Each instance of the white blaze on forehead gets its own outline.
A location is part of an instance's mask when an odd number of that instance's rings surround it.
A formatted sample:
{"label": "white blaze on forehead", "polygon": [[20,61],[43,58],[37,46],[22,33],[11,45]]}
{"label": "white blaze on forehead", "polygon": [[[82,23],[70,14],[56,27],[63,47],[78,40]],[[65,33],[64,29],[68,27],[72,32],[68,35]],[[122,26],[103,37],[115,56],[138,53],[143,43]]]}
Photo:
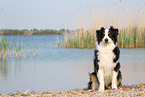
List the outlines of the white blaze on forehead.
{"label": "white blaze on forehead", "polygon": [[108,39],[108,42],[111,42],[111,39],[108,35],[109,29],[105,29],[105,35],[103,39],[103,42],[105,42],[105,39]]}
{"label": "white blaze on forehead", "polygon": [[108,36],[109,29],[105,29],[105,37],[107,35]]}

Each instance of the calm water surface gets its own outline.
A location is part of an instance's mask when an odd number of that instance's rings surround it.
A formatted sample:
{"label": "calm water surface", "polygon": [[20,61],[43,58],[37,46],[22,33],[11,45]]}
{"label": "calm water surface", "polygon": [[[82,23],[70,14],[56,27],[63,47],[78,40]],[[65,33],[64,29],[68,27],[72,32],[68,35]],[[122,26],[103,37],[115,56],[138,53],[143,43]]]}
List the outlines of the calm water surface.
{"label": "calm water surface", "polygon": [[[37,56],[34,57],[32,56],[24,58],[23,59],[23,55],[20,59],[18,58],[16,59],[13,55],[13,58],[8,57],[4,60],[0,59],[0,93],[3,94],[14,93],[21,88],[21,91],[24,92],[29,89],[31,91],[33,90],[37,92],[45,92],[43,91],[57,92],[61,90],[66,91],[70,89],[80,88],[84,88],[87,87],[87,84],[89,80],[88,72],[92,72],[93,70],[93,61],[94,49],[72,49],[52,47],[52,44],[56,44],[57,39],[57,35],[47,35],[41,36],[36,36],[6,36],[8,40],[23,42],[24,46],[24,47],[23,51],[28,50],[28,46],[27,46],[29,43],[31,50],[36,43],[37,45]],[[121,49],[120,64],[121,62],[121,69],[123,77],[122,84],[132,84],[145,83],[145,49]],[[63,39],[64,36],[60,35],[58,39]]]}

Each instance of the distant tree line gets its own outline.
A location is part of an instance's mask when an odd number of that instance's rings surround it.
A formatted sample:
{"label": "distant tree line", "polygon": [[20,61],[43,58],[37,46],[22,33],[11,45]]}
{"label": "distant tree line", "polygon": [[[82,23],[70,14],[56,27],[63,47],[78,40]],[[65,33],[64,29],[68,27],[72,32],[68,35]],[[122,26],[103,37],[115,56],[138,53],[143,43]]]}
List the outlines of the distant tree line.
{"label": "distant tree line", "polygon": [[71,31],[69,30],[64,29],[56,30],[50,29],[46,29],[42,30],[44,29],[39,30],[35,28],[34,28],[30,30],[26,29],[21,30],[17,29],[1,29],[0,31],[0,35],[61,35],[65,33],[65,32],[69,33]]}

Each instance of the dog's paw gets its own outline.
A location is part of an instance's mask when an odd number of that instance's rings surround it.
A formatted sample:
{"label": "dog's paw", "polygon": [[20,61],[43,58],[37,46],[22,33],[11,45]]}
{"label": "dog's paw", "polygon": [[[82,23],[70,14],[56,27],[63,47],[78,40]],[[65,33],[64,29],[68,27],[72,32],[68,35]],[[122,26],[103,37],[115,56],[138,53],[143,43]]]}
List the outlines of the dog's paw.
{"label": "dog's paw", "polygon": [[104,88],[99,88],[98,92],[104,92]]}
{"label": "dog's paw", "polygon": [[117,89],[117,85],[116,84],[112,84],[112,89]]}

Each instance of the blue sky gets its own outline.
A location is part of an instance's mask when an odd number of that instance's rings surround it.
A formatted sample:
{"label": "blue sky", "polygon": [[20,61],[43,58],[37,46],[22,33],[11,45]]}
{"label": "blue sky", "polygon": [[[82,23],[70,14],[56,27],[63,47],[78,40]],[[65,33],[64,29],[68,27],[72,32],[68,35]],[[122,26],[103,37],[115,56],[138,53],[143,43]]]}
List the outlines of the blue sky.
{"label": "blue sky", "polygon": [[[11,29],[31,29],[35,28],[40,29],[56,29],[58,30],[62,28],[71,29],[73,29],[73,25],[75,21],[73,20],[77,20],[78,17],[82,9],[85,13],[89,13],[89,7],[92,6],[106,6],[106,9],[110,7],[113,2],[116,2],[117,6],[119,4],[120,0],[0,0],[0,10],[4,9],[3,14],[3,22],[4,28]],[[122,6],[127,6],[124,4],[129,4],[133,9],[135,5],[137,9],[139,7],[140,7],[141,4],[144,3],[145,0],[133,0],[135,2],[128,2],[132,0],[123,0],[122,1]],[[0,16],[2,16],[2,12],[0,12]],[[0,27],[1,29],[1,25],[0,23]],[[1,23],[1,18],[0,21]]]}

